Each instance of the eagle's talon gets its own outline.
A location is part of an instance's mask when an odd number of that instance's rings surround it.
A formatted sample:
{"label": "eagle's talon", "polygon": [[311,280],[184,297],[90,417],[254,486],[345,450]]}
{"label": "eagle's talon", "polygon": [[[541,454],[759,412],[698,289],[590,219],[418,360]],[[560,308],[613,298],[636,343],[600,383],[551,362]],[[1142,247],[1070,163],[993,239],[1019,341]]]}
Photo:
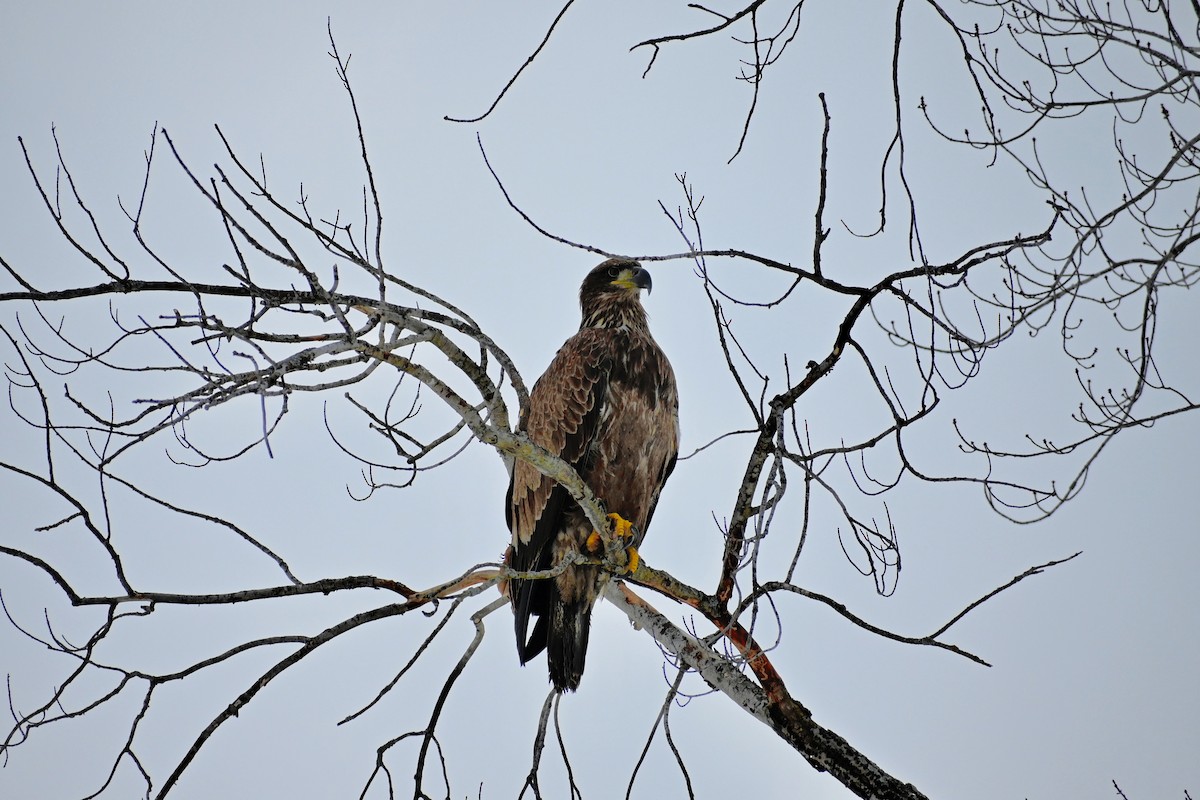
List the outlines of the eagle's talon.
{"label": "eagle's talon", "polygon": [[[614,536],[621,540],[633,541],[636,537],[635,527],[632,522],[624,518],[619,513],[610,513],[606,516],[611,522]],[[635,546],[631,545],[624,549],[625,559],[621,572],[623,574],[631,574],[636,571],[640,558]],[[591,545],[591,536],[587,543]]]}
{"label": "eagle's talon", "polygon": [[587,552],[593,556],[601,554],[604,550],[604,546],[602,538],[598,532],[592,531],[585,540],[584,547]]}
{"label": "eagle's talon", "polygon": [[623,518],[619,513],[610,513],[606,517],[612,521],[613,532],[618,537],[625,539],[632,539],[634,535],[632,522]]}

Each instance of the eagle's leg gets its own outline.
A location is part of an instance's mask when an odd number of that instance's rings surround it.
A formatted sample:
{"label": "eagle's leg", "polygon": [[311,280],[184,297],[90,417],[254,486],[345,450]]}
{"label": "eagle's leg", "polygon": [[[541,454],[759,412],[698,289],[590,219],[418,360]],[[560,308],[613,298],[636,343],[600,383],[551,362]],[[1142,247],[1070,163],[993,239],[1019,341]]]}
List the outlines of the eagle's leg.
{"label": "eagle's leg", "polygon": [[[613,532],[618,538],[630,540],[634,539],[634,527],[632,522],[625,519],[616,513],[611,513],[606,516],[612,523]],[[584,546],[590,554],[599,555],[604,549],[603,540],[598,532],[594,531],[589,534]],[[626,570],[630,573],[635,572],[640,561],[640,557],[635,547],[631,545],[626,550],[627,559]]]}

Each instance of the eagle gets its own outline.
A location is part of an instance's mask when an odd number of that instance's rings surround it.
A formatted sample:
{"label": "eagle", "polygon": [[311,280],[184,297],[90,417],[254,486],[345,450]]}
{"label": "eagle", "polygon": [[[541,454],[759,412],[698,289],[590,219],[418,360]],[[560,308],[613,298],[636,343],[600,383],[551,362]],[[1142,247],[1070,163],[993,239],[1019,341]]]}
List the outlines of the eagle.
{"label": "eagle", "polygon": [[[639,292],[652,290],[651,276],[637,261],[612,257],[591,270],[579,289],[582,320],[579,330],[564,343],[534,387],[519,424],[530,440],[571,464],[603,504],[616,534],[629,541],[630,570],[637,568],[637,550],[648,528],[664,485],[676,464],[679,436],[677,387],[672,367],[650,332]],[[523,666],[546,649],[550,681],[559,692],[577,690],[584,669],[592,608],[610,576],[601,566],[573,563],[551,578],[512,579],[506,588],[514,611],[518,655]],[[580,551],[595,561],[603,549],[600,537],[566,489],[520,459],[514,464],[506,499],[506,519],[513,538],[504,560],[515,572],[549,571]]]}

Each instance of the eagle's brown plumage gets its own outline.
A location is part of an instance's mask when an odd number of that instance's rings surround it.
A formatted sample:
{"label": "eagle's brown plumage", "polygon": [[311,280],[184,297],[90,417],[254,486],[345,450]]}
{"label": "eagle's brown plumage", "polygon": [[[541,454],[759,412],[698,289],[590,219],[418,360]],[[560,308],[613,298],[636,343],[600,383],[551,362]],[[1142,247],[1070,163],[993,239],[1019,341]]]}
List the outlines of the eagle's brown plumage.
{"label": "eagle's brown plumage", "polygon": [[[588,273],[580,289],[581,329],[566,341],[534,387],[521,426],[530,439],[571,464],[609,511],[633,523],[633,546],[639,545],[650,523],[661,489],[675,465],[678,446],[678,396],[672,367],[650,334],[638,294],[651,286],[649,274],[635,261],[610,258]],[[507,589],[514,608],[518,651],[522,665],[546,649],[551,680],[558,690],[576,690],[584,668],[591,610],[608,576],[598,567],[573,565],[554,578],[512,581]],[[518,572],[547,570],[559,563],[566,554],[581,550],[593,528],[567,491],[530,465],[518,460],[511,477],[506,510],[512,541],[506,560]],[[530,631],[530,617],[537,618]]]}

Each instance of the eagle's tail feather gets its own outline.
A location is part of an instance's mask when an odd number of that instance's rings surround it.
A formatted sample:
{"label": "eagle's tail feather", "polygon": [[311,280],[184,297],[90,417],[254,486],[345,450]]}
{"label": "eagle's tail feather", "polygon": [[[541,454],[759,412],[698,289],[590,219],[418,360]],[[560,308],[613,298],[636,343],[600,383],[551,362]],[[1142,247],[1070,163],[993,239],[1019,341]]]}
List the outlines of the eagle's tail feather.
{"label": "eagle's tail feather", "polygon": [[526,639],[526,631],[527,625],[517,624],[518,653],[521,664],[525,665],[546,648],[547,642],[548,616],[544,615],[537,617],[532,633],[531,631]]}
{"label": "eagle's tail feather", "polygon": [[558,691],[573,691],[577,689],[584,669],[588,642],[592,604],[577,602],[566,603],[556,598],[551,604],[550,615],[550,626],[547,639],[547,654],[550,678]]}

